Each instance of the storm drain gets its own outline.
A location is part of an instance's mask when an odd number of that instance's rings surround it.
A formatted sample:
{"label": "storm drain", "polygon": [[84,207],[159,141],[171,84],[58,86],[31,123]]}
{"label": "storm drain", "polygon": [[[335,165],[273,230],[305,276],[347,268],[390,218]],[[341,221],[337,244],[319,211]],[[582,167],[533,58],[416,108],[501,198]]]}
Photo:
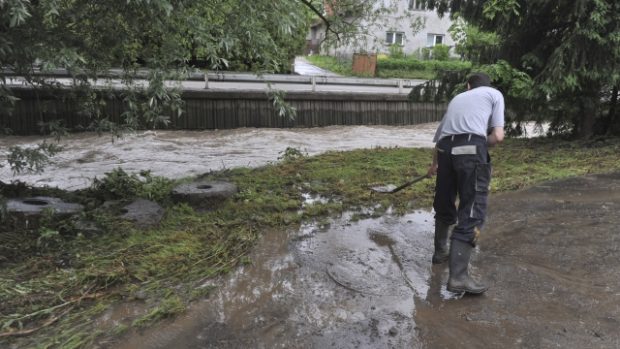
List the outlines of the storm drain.
{"label": "storm drain", "polygon": [[8,199],[6,204],[7,212],[17,225],[24,227],[31,228],[37,226],[42,215],[50,215],[60,219],[65,218],[83,211],[83,206],[79,204],[65,202],[59,198],[40,196],[35,197]]}
{"label": "storm drain", "polygon": [[194,182],[182,184],[176,187],[172,191],[172,197],[175,202],[184,202],[196,207],[205,208],[212,208],[220,204],[227,199],[233,196],[237,191],[237,186],[233,183],[222,181],[201,181],[197,182]]}

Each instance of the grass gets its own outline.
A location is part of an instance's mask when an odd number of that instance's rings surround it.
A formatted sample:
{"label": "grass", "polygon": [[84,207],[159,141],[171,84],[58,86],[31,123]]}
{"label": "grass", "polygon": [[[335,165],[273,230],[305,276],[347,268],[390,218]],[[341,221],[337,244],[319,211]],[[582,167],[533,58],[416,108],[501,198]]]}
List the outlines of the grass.
{"label": "grass", "polygon": [[419,79],[428,80],[436,78],[436,74],[434,71],[422,70],[408,70],[386,69],[377,69],[377,78],[388,78],[411,79]]}
{"label": "grass", "polygon": [[[452,61],[427,61],[412,59],[393,59],[389,57],[380,55],[377,62],[376,77],[381,78],[418,79],[428,80],[436,77],[436,70],[440,68],[449,70],[462,69],[468,66],[468,62]],[[344,76],[368,77],[368,74],[354,73],[352,70],[352,63],[351,59],[345,59],[329,56],[312,55],[305,57],[310,63],[322,68]]]}
{"label": "grass", "polygon": [[347,76],[353,76],[351,60],[340,59],[330,56],[313,55],[305,57],[310,63],[324,69],[331,71],[340,75]]}
{"label": "grass", "polygon": [[132,325],[138,327],[146,327],[152,324],[161,319],[169,317],[174,315],[180,313],[185,310],[185,303],[177,295],[173,295],[169,297],[164,299],[161,304],[156,307],[146,314],[133,321]]}
{"label": "grass", "polygon": [[[57,221],[47,218],[42,229],[23,229],[6,222],[0,227],[0,305],[0,347],[83,348],[132,329],[149,326],[164,318],[183,312],[192,300],[207,296],[213,287],[204,287],[205,281],[233,270],[238,265],[251,262],[247,256],[262,231],[275,228],[295,228],[303,221],[324,219],[347,210],[358,211],[357,217],[382,215],[391,206],[396,214],[431,206],[434,183],[430,179],[395,194],[379,194],[369,191],[368,186],[391,183],[400,184],[413,176],[425,173],[431,157],[431,149],[379,148],[346,152],[329,152],[312,158],[290,149],[279,163],[255,169],[241,168],[205,174],[204,179],[226,179],[237,184],[239,192],[216,210],[200,212],[184,204],[174,204],[168,196],[174,182],[145,175],[140,178],[118,172],[111,174],[94,189],[77,193],[49,190],[41,194],[51,194],[82,203],[88,208],[81,218],[95,222],[102,229],[99,234],[86,235],[79,233],[71,220]],[[492,151],[494,166],[493,192],[521,189],[545,181],[592,173],[601,173],[620,170],[620,139],[603,139],[594,141],[570,142],[558,139],[510,139]],[[119,220],[111,213],[99,208],[104,199],[129,199],[134,196],[153,197],[166,208],[166,214],[159,227],[142,230]],[[111,305],[137,300],[144,303],[144,314],[106,328],[94,321]],[[37,194],[41,191],[18,185],[2,187],[2,195]],[[325,199],[304,207],[302,194],[318,195]]]}

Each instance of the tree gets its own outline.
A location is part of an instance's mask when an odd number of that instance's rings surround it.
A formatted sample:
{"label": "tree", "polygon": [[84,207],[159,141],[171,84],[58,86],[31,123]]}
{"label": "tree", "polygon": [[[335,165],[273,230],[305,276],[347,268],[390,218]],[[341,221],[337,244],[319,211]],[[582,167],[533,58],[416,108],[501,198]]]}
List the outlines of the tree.
{"label": "tree", "polygon": [[[165,87],[164,80],[182,78],[193,63],[202,62],[210,69],[221,70],[233,68],[263,72],[279,72],[288,70],[293,57],[302,47],[310,18],[308,9],[297,0],[272,1],[268,0],[117,0],[98,1],[78,0],[65,1],[51,0],[0,0],[0,68],[7,69],[23,77],[35,90],[54,91],[57,87],[38,77],[35,72],[63,68],[67,69],[76,82],[73,96],[90,120],[89,128],[98,131],[121,131],[138,127],[153,127],[168,123],[170,118],[182,112],[182,103],[178,89]],[[122,68],[126,89],[121,97],[128,109],[121,124],[111,123],[104,112],[105,96],[91,89],[91,83],[101,72],[113,68]],[[31,153],[17,150],[11,164],[14,169],[38,169],[38,161],[44,161],[58,149],[42,144],[34,163],[23,157]],[[0,113],[10,113],[11,105],[16,99],[6,84],[6,77],[3,72],[0,76]],[[136,87],[133,83],[134,74],[139,67],[148,69],[149,88]],[[61,121],[41,126],[46,129],[61,130]]]}
{"label": "tree", "polygon": [[337,55],[340,48],[349,47],[361,52],[368,52],[375,51],[384,44],[385,36],[377,36],[377,31],[381,32],[392,29],[395,22],[399,22],[404,19],[409,20],[411,31],[415,33],[423,28],[425,21],[424,17],[417,15],[415,11],[403,10],[403,0],[299,0],[309,7],[322,22],[325,36],[321,39],[321,50]]}
{"label": "tree", "polygon": [[[620,2],[613,0],[542,1],[524,0],[426,0],[428,9],[436,9],[441,15],[449,12],[451,16],[458,16],[483,31],[496,33],[500,40],[495,59],[500,59],[533,79],[531,98],[532,104],[531,113],[545,116],[557,131],[568,127],[576,136],[589,137],[596,133],[620,134],[620,120],[617,116],[618,87],[620,83]],[[487,57],[481,57],[481,64],[496,63]]]}

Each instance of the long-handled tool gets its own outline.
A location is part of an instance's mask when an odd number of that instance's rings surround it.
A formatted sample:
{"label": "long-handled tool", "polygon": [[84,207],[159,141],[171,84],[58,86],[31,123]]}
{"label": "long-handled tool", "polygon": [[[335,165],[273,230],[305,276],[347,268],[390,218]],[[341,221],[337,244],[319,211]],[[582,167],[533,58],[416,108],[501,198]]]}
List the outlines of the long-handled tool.
{"label": "long-handled tool", "polygon": [[407,187],[424,179],[429,178],[428,175],[423,175],[421,176],[413,179],[399,186],[390,185],[380,186],[371,187],[370,189],[376,192],[383,193],[395,193]]}

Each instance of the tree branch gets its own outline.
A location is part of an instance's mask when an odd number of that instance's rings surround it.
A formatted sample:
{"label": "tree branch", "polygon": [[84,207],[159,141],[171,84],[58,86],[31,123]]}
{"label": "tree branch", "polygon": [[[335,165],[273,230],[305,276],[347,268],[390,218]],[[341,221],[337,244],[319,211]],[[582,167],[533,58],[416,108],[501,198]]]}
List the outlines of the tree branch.
{"label": "tree branch", "polygon": [[339,42],[340,38],[339,33],[331,28],[331,22],[322,14],[320,10],[315,7],[309,0],[298,0],[305,5],[318,16],[323,22],[326,26],[326,31],[329,31],[333,33],[336,37]]}

